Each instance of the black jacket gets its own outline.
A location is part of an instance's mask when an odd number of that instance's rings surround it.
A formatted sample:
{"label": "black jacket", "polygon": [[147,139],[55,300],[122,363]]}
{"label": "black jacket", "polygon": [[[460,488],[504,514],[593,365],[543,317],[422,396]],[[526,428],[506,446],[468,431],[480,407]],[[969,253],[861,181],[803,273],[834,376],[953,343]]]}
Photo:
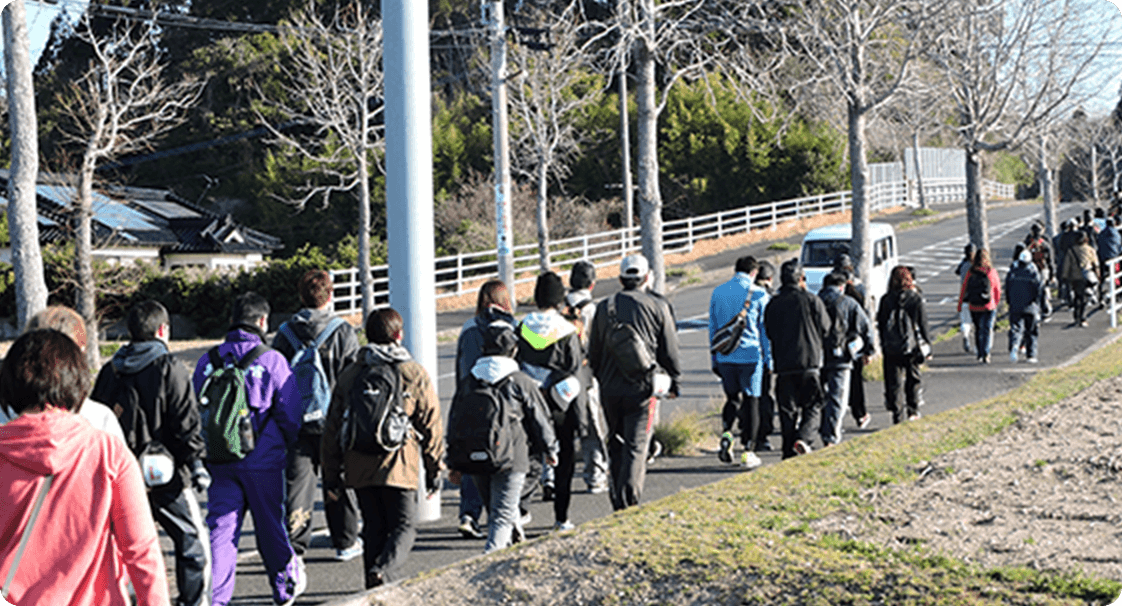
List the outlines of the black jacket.
{"label": "black jacket", "polygon": [[[349,323],[344,322],[324,343],[320,350],[321,359],[326,377],[330,386],[334,388],[340,374],[345,367],[356,360],[360,349],[355,330]],[[330,311],[306,308],[294,314],[288,323],[297,337],[306,343],[313,342],[327,326],[334,316]],[[275,335],[272,347],[282,354],[289,363],[296,350],[287,338],[279,332]]]}
{"label": "black jacket", "polygon": [[676,322],[671,304],[659,294],[637,288],[624,290],[601,301],[597,306],[590,337],[588,357],[590,366],[600,385],[601,396],[641,400],[650,397],[652,388],[649,378],[637,383],[623,376],[611,355],[606,349],[605,344],[610,322],[607,311],[609,300],[614,298],[618,321],[633,326],[654,356],[657,366],[670,377],[675,387],[681,374],[681,367]]}
{"label": "black jacket", "polygon": [[832,324],[828,311],[821,299],[799,286],[783,285],[765,309],[764,318],[766,332],[771,342],[774,371],[777,375],[816,370],[822,367],[824,359],[823,341]]}
{"label": "black jacket", "polygon": [[[162,341],[154,340],[124,345],[100,370],[90,397],[109,406],[117,415],[133,453],[140,456],[149,440],[160,443],[171,453],[177,464],[172,481],[158,489],[180,491],[186,486],[191,466],[205,457],[205,444],[201,435],[201,420],[196,396],[188,369],[173,358]],[[135,389],[143,417],[135,415],[121,406],[125,389]]]}
{"label": "black jacket", "polygon": [[916,290],[909,290],[899,291],[888,291],[881,300],[876,315],[878,334],[881,343],[885,343],[888,319],[894,310],[902,306],[925,341],[929,344],[933,342],[928,331],[928,325],[923,298]]}

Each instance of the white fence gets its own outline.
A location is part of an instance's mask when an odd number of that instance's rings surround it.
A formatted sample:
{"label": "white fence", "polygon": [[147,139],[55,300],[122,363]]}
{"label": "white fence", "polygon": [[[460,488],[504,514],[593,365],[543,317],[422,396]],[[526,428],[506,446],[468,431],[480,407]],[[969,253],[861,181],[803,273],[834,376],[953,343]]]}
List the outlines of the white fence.
{"label": "white fence", "polygon": [[[698,241],[743,233],[754,230],[773,229],[781,223],[826,214],[843,212],[851,208],[851,191],[838,192],[722,211],[702,216],[663,222],[663,250],[668,253],[689,252]],[[551,266],[560,271],[566,270],[579,260],[586,260],[599,267],[611,265],[627,254],[639,248],[640,229],[636,226],[630,230],[620,229],[551,241],[549,256]],[[439,257],[435,261],[437,300],[476,291],[484,281],[498,276],[496,249]],[[361,311],[361,289],[357,268],[333,271],[336,313],[347,314]],[[874,212],[916,200],[904,180],[873,184],[870,188],[871,207]],[[528,274],[516,280],[516,284],[535,280],[539,263],[539,245],[532,243],[513,247],[515,274]],[[376,308],[389,306],[388,265],[372,267]],[[965,183],[940,185],[936,179],[930,184],[925,180],[925,190],[948,202],[956,194],[961,202],[965,197]],[[993,195],[1000,185],[987,183],[984,192],[987,197],[1012,199],[1012,185],[1006,195]]]}

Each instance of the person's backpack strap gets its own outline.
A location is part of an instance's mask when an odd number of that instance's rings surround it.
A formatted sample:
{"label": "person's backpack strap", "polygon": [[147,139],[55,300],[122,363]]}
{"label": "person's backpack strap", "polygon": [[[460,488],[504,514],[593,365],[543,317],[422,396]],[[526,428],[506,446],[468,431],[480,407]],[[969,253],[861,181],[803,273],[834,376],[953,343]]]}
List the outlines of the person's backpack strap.
{"label": "person's backpack strap", "polygon": [[241,359],[237,361],[236,366],[244,371],[263,354],[271,350],[269,347],[260,343],[244,355]]}
{"label": "person's backpack strap", "polygon": [[48,474],[40,487],[29,518],[27,526],[22,535],[7,576],[0,591],[0,599],[6,600],[12,582],[37,520],[46,496],[55,478],[55,474]]}
{"label": "person's backpack strap", "polygon": [[305,345],[295,334],[288,322],[284,322],[278,329],[278,333],[283,335],[293,348],[294,356],[299,353],[300,349]]}
{"label": "person's backpack strap", "polygon": [[313,345],[314,348],[319,349],[345,322],[344,320],[338,317],[333,317],[328,324],[320,333],[317,337]]}

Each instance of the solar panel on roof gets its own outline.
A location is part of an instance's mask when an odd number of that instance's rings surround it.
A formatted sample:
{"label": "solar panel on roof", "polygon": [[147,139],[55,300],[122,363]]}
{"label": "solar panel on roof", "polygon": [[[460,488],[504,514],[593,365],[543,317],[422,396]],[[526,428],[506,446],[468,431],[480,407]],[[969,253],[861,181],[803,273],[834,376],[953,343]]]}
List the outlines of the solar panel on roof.
{"label": "solar panel on roof", "polygon": [[133,200],[134,204],[159,216],[166,219],[184,219],[199,218],[203,215],[193,210],[173,202],[153,200]]}

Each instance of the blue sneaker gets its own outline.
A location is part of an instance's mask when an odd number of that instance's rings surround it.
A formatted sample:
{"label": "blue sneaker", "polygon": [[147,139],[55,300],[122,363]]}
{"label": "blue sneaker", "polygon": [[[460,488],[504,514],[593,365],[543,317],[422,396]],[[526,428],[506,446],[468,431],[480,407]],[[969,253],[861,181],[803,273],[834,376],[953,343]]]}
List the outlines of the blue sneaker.
{"label": "blue sneaker", "polygon": [[349,561],[363,554],[363,542],[361,537],[358,537],[354,543],[351,546],[344,549],[336,549],[335,561],[344,562]]}

